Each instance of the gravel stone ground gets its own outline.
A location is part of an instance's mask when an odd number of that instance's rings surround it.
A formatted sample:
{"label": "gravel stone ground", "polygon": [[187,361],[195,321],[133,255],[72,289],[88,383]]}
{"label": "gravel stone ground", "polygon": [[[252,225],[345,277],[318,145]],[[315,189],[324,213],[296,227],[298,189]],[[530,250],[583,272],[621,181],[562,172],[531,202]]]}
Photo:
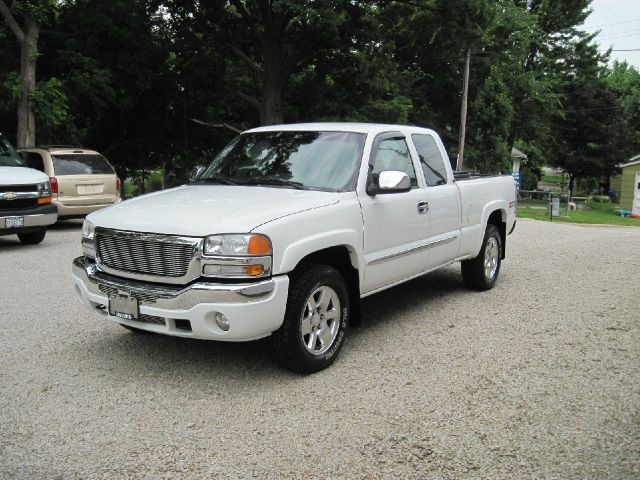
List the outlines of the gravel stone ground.
{"label": "gravel stone ground", "polygon": [[496,288],[484,294],[465,290],[455,265],[363,301],[364,326],[353,330],[337,362],[328,370],[306,377],[280,370],[269,360],[267,343],[225,344],[132,333],[87,311],[75,298],[70,277],[71,258],[80,254],[80,222],[67,222],[52,228],[41,246],[21,246],[15,237],[0,237],[0,477],[5,478],[380,478],[640,478],[640,228],[582,226],[521,220],[508,243],[507,257]]}

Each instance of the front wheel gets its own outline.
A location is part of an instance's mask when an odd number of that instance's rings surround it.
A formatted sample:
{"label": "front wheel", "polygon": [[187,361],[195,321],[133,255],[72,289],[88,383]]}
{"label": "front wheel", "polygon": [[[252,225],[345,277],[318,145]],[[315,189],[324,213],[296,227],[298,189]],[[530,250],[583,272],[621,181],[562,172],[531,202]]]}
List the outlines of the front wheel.
{"label": "front wheel", "polygon": [[272,335],[271,342],[273,356],[277,363],[289,370],[300,373],[312,373],[326,368],[335,360],[345,340],[349,311],[349,297],[345,281],[340,273],[333,268],[325,265],[305,265],[292,275],[284,322],[280,328]]}
{"label": "front wheel", "polygon": [[19,233],[18,236],[19,239],[23,244],[32,245],[41,243],[44,239],[46,234],[46,228],[41,228],[36,231],[27,233]]}
{"label": "front wheel", "polygon": [[502,253],[502,239],[498,228],[492,224],[488,224],[486,230],[482,246],[479,255],[473,259],[462,261],[461,266],[463,281],[468,288],[481,291],[491,289],[495,285],[500,270]]}

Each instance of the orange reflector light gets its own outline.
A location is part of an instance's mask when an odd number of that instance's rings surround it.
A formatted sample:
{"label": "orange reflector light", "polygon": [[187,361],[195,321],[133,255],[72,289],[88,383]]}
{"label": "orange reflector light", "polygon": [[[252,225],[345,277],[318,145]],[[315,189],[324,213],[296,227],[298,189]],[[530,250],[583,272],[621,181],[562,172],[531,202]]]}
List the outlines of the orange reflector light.
{"label": "orange reflector light", "polygon": [[249,266],[245,266],[245,270],[248,275],[254,276],[258,276],[263,274],[264,272],[264,266],[262,265],[247,265]]}
{"label": "orange reflector light", "polygon": [[253,235],[249,240],[248,245],[248,255],[267,255],[271,254],[271,246],[269,241],[266,237],[257,235]]}
{"label": "orange reflector light", "polygon": [[49,204],[53,201],[52,200],[50,196],[48,197],[44,197],[38,198],[37,203],[37,204],[41,205],[45,204]]}

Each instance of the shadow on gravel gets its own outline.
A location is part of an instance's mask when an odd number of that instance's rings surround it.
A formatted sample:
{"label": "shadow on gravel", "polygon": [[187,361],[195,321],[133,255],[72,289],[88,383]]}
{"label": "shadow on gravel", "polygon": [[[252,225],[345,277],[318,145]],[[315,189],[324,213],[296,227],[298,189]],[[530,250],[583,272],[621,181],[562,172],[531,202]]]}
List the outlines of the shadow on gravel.
{"label": "shadow on gravel", "polygon": [[55,231],[60,231],[81,230],[83,223],[83,219],[71,219],[69,220],[62,220],[48,227],[48,230]]}
{"label": "shadow on gravel", "polygon": [[90,370],[98,371],[103,368],[104,360],[108,358],[109,370],[116,379],[135,378],[142,376],[164,381],[177,380],[182,384],[187,383],[206,385],[210,382],[224,381],[226,383],[231,379],[251,378],[252,382],[268,378],[293,379],[301,377],[281,369],[270,359],[269,340],[265,339],[249,342],[234,343],[189,339],[153,334],[149,335],[133,333],[122,329],[122,333],[110,329],[111,334],[95,338],[84,356],[83,363],[87,363]]}
{"label": "shadow on gravel", "polygon": [[[105,336],[94,337],[89,343],[81,361],[91,370],[102,370],[107,358],[110,372],[118,378],[146,376],[167,381],[174,380],[206,386],[213,381],[223,381],[248,379],[252,382],[261,382],[265,380],[298,381],[302,376],[282,370],[270,358],[269,338],[251,342],[230,343],[188,339],[153,334],[148,335],[129,332],[113,323]],[[461,279],[458,269],[443,269],[363,300],[362,304],[363,326],[351,329],[350,335],[355,338],[376,334],[376,330],[391,322],[415,322],[415,311],[428,312],[430,304],[451,296],[467,292]]]}
{"label": "shadow on gravel", "polygon": [[[0,236],[0,252],[28,249],[42,249],[46,244],[47,240],[46,236],[42,244],[34,245],[23,245],[18,238],[17,235],[6,235]],[[83,219],[74,219],[72,220],[61,221],[47,227],[47,232],[56,231],[66,231],[81,230],[83,222]]]}
{"label": "shadow on gravel", "polygon": [[[404,317],[405,321],[413,321],[409,312],[422,311],[428,312],[429,305],[438,300],[456,295],[464,294],[470,292],[466,288],[461,277],[459,267],[451,267],[436,271],[408,282],[366,298],[362,300],[362,325],[365,330],[374,329],[383,323],[401,321]],[[353,333],[357,336],[360,329],[356,328]]]}

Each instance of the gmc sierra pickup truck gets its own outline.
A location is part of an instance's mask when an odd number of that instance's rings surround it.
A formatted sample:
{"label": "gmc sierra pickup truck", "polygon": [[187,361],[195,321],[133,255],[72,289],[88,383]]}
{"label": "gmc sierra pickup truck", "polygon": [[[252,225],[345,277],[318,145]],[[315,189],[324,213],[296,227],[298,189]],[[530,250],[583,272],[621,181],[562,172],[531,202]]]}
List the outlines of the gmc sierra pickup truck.
{"label": "gmc sierra pickup truck", "polygon": [[77,295],[89,309],[129,329],[191,338],[230,341],[247,341],[270,336],[273,356],[286,369],[309,374],[332,364],[344,343],[348,325],[359,323],[359,300],[454,262],[461,262],[463,282],[472,289],[487,290],[495,285],[505,253],[507,236],[515,226],[515,185],[511,176],[480,177],[454,175],[441,140],[432,130],[407,126],[346,123],[320,123],[262,127],[246,131],[229,144],[191,184],[138,197],[88,215],[82,230],[83,255],[73,260],[73,278]]}
{"label": "gmc sierra pickup truck", "polygon": [[57,211],[56,206],[52,204],[52,198],[49,177],[43,173],[34,169],[25,167],[25,162],[18,154],[7,140],[0,133],[0,236],[16,234],[23,244],[38,244],[45,238],[47,226],[57,222]]}

